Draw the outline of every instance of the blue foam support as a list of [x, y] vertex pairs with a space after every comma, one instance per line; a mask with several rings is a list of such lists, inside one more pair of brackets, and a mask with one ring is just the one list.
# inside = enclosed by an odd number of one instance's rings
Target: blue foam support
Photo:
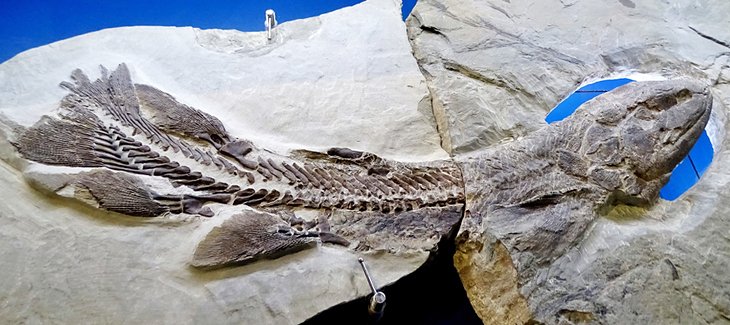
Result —
[[701, 135], [691, 149], [689, 153], [679, 165], [673, 170], [668, 183], [664, 186], [660, 192], [660, 197], [666, 200], [673, 201], [690, 188], [698, 181], [708, 168], [712, 161], [714, 153], [709, 137], [704, 130]]
[[703, 132], [695, 144], [690, 151], [689, 155], [692, 160], [698, 176], [699, 178], [703, 175], [710, 165], [714, 157], [714, 153], [712, 145], [708, 135], [705, 130]]
[[580, 105], [589, 100], [602, 94], [602, 92], [575, 92], [558, 104], [545, 118], [546, 123], [551, 123], [563, 120], [572, 114]]
[[679, 197], [699, 180], [689, 157], [685, 157], [674, 169], [667, 184], [660, 190], [660, 197], [666, 200], [673, 201]]
[[404, 21], [405, 21], [410, 14], [417, 2], [417, 0], [403, 0], [401, 9], [402, 11], [402, 17]]
[[627, 78], [621, 78], [619, 79], [611, 79], [599, 81], [585, 86], [575, 92], [585, 92], [592, 91], [607, 92], [612, 90], [618, 87], [629, 83], [635, 81]]

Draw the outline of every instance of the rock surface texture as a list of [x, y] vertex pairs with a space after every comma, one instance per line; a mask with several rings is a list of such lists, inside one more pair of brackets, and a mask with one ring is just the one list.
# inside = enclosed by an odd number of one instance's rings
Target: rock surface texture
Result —
[[[411, 52], [397, 2], [389, 0], [374, 0], [319, 17], [279, 24], [274, 42], [267, 42], [265, 34], [188, 28], [138, 27], [103, 30], [27, 51], [0, 65], [0, 112], [2, 116], [0, 215], [0, 252], [4, 260], [0, 268], [0, 323], [194, 323], [297, 324], [327, 307], [370, 293], [356, 258], [363, 255], [378, 283], [388, 284], [417, 269], [426, 259], [440, 230], [412, 217], [403, 222], [435, 239], [395, 244], [364, 230], [374, 226], [362, 221], [349, 237], [353, 250], [343, 249], [343, 242], [311, 245], [313, 237], [304, 237], [297, 252], [275, 260], [258, 262], [245, 267], [202, 271], [189, 265], [194, 260], [211, 267], [219, 261], [197, 250], [200, 242], [215, 243], [214, 235], [236, 233], [240, 215], [261, 215], [259, 226], [276, 230], [281, 226], [306, 230], [318, 215], [297, 212], [294, 216], [249, 211], [243, 205], [201, 204], [191, 187], [227, 190], [214, 182], [249, 184], [248, 173], [230, 174], [228, 163], [243, 171], [237, 156], [264, 166], [271, 157], [304, 155], [289, 152], [294, 148], [320, 152], [334, 146], [374, 152], [388, 159], [421, 161], [446, 158], [429, 111], [418, 105], [429, 92]], [[87, 84], [102, 80], [100, 65], [110, 68], [108, 78], [119, 97], [98, 97]], [[331, 215], [330, 229], [335, 232], [347, 223], [347, 212]], [[130, 159], [177, 179], [174, 184], [147, 169], [128, 168]], [[247, 153], [247, 142], [229, 143], [240, 137], [268, 150]], [[241, 192], [242, 203], [258, 199], [255, 193]], [[16, 141], [28, 156], [23, 160], [10, 141]], [[184, 166], [207, 175], [190, 178]], [[24, 137], [13, 139], [20, 129], [33, 130]], [[170, 213], [154, 218], [132, 218], [121, 214], [153, 217], [165, 211]], [[120, 116], [102, 107], [124, 108]], [[281, 175], [296, 173], [279, 164]], [[125, 62], [129, 79], [117, 66]], [[261, 255], [260, 251], [248, 250], [251, 259]], [[264, 175], [254, 172], [257, 185]], [[222, 196], [209, 196], [205, 199], [223, 200]], [[213, 230], [229, 225], [227, 232]], [[92, 109], [96, 117], [84, 113]]]
[[[529, 134], [541, 126], [548, 110], [575, 88], [598, 79], [641, 73], [670, 78], [685, 76], [701, 80], [711, 86], [715, 98], [713, 112], [707, 129], [716, 150], [713, 164], [698, 184], [675, 202], [661, 201], [653, 207], [631, 208], [619, 205], [609, 211], [603, 211], [575, 246], [560, 254], [556, 247], [552, 261], [534, 260], [533, 245], [523, 239], [533, 238], [537, 225], [528, 219], [512, 222], [510, 209], [501, 208], [463, 223], [455, 262], [474, 307], [485, 323], [520, 323], [532, 320], [545, 323], [696, 324], [730, 324], [730, 278], [724, 270], [730, 265], [727, 208], [729, 174], [724, 166], [729, 162], [724, 142], [726, 108], [730, 103], [730, 3], [722, 1], [523, 1], [420, 0], [406, 24], [415, 55], [428, 82], [432, 104], [444, 149], [455, 155]], [[580, 219], [597, 212], [578, 209], [569, 213], [555, 211], [555, 217], [577, 227]], [[549, 238], [562, 238], [570, 233], [555, 232]]]
[[[222, 206], [237, 206], [240, 210], [212, 229], [199, 243], [189, 265], [206, 270], [276, 259], [323, 245], [349, 252], [403, 256], [410, 252], [427, 252], [461, 223], [459, 243], [480, 244], [495, 242], [508, 252], [487, 248], [488, 255], [515, 262], [517, 282], [503, 276], [516, 276], [499, 266], [487, 271], [480, 267], [460, 268], [463, 278], [482, 280], [470, 294], [473, 304], [481, 304], [485, 289], [516, 282], [521, 287], [544, 288], [540, 274], [575, 247], [600, 215], [606, 215], [621, 205], [639, 208], [652, 207], [674, 166], [685, 156], [702, 133], [710, 117], [712, 98], [707, 87], [685, 80], [633, 83], [589, 102], [583, 110], [561, 122], [544, 127], [527, 137], [461, 159], [414, 163], [388, 161], [373, 154], [335, 147], [324, 153], [301, 150], [288, 157], [261, 150], [247, 140], [231, 137], [217, 118], [176, 101], [174, 97], [150, 86], [133, 84], [127, 65], [121, 63], [114, 71], [103, 69], [100, 78], [92, 81], [81, 69], [71, 73], [72, 81], [60, 84], [70, 92], [61, 101], [57, 117], [45, 116], [29, 128], [14, 124], [7, 138], [21, 157], [47, 173], [26, 173], [27, 178], [37, 189], [80, 201], [102, 211], [146, 218], [181, 216], [221, 219]], [[48, 172], [55, 167], [69, 168], [62, 179]], [[507, 297], [518, 298], [513, 285]], [[501, 306], [490, 303], [484, 304], [487, 309]], [[484, 277], [485, 272], [499, 276]]]
[[[127, 28], [97, 32], [26, 52], [0, 66], [0, 148], [3, 206], [0, 222], [2, 323], [164, 322], [168, 323], [298, 323], [331, 306], [369, 293], [355, 257], [365, 255], [379, 283], [390, 283], [413, 271], [447, 234], [457, 233], [454, 263], [474, 309], [485, 323], [720, 323], [729, 321], [727, 234], [722, 201], [729, 176], [722, 172], [725, 113], [728, 51], [722, 31], [700, 24], [661, 26], [680, 17], [679, 6], [642, 8], [630, 1], [618, 1], [619, 16], [633, 22], [633, 10], [647, 10], [657, 32], [588, 44], [602, 55], [555, 48], [565, 35], [549, 28], [544, 33], [528, 9], [509, 3], [421, 2], [408, 22], [415, 58], [411, 55], [396, 1], [372, 0], [338, 12], [278, 26], [272, 42], [261, 33], [165, 28]], [[669, 80], [632, 83], [591, 101], [569, 118], [548, 127], [537, 118], [577, 81], [617, 73], [651, 73]], [[685, 156], [707, 125], [719, 154], [704, 181], [679, 201], [658, 203], [658, 194], [674, 166]], [[646, 40], [666, 34], [663, 29], [689, 30], [703, 50], [686, 49], [695, 43], [666, 36], [645, 48]], [[543, 9], [591, 12], [576, 2]], [[524, 18], [534, 27], [515, 33], [508, 26]], [[501, 106], [479, 106], [492, 99]]]
[[707, 80], [714, 84], [726, 84], [729, 38], [727, 14], [730, 10], [730, 4], [723, 1], [674, 1], [670, 4], [662, 1], [606, 1], [599, 3], [584, 1], [517, 1], [420, 0], [407, 21], [408, 31], [415, 55], [429, 84], [433, 108], [443, 140], [443, 148], [452, 153], [463, 153], [524, 135], [542, 126], [546, 114], [561, 99], [583, 82], [629, 73], [658, 73], [666, 77], [689, 76]]

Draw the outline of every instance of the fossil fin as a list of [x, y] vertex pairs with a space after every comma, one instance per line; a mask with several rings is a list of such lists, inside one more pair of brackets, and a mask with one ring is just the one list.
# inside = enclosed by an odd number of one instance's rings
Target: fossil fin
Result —
[[152, 197], [151, 192], [143, 182], [134, 176], [124, 173], [113, 172], [105, 169], [100, 169], [90, 172], [81, 174], [80, 178], [75, 183], [78, 189], [85, 189], [97, 202], [100, 208], [110, 211], [116, 212], [132, 216], [147, 217], [155, 217], [168, 212], [167, 208], [155, 201]]
[[284, 255], [310, 248], [316, 245], [318, 241], [318, 234], [298, 231], [280, 217], [269, 213], [245, 211], [233, 216], [211, 231], [200, 243], [195, 251], [191, 265], [197, 268], [211, 269], [235, 265], [244, 265], [263, 259], [274, 259]]
[[203, 140], [208, 142], [216, 148], [219, 148], [231, 140], [221, 121], [211, 115], [191, 107], [178, 102], [173, 96], [151, 86], [139, 84], [135, 84], [136, 93], [141, 105], [143, 115], [147, 110], [149, 113], [148, 120], [164, 131], [179, 134], [188, 137]]

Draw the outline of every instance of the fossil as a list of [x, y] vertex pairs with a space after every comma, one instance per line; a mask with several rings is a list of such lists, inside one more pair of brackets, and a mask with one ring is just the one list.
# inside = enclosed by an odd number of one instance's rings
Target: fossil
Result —
[[[32, 127], [18, 131], [14, 145], [24, 158], [42, 164], [85, 168], [72, 183], [78, 197], [95, 202], [98, 208], [133, 216], [152, 218], [175, 213], [215, 218], [217, 206], [241, 206], [241, 211], [214, 228], [198, 246], [191, 264], [196, 267], [211, 268], [249, 263], [261, 259], [274, 258], [323, 243], [358, 250], [396, 250], [415, 247], [426, 249], [463, 220], [462, 230], [489, 221], [488, 227], [503, 235], [500, 239], [512, 251], [530, 255], [534, 263], [544, 263], [562, 252], [613, 204], [649, 206], [657, 200], [658, 192], [675, 165], [686, 155], [709, 119], [711, 98], [706, 88], [684, 80], [633, 83], [593, 100], [571, 117], [516, 141], [454, 159], [417, 163], [405, 163], [346, 148], [333, 148], [324, 152], [298, 150], [286, 156], [260, 148], [248, 140], [232, 138], [218, 118], [177, 101], [174, 97], [151, 86], [133, 83], [126, 65], [121, 64], [111, 73], [102, 67], [102, 76], [92, 82], [80, 69], [71, 73], [72, 81], [60, 84], [70, 92], [61, 102], [59, 117], [44, 117]], [[312, 210], [318, 217], [305, 221], [293, 212]], [[167, 185], [152, 188], [144, 184], [150, 178]], [[529, 235], [512, 237], [516, 229]]]

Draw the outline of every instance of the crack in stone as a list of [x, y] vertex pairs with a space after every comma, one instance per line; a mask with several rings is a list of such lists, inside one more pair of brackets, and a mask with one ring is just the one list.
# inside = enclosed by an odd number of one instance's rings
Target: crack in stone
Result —
[[[440, 140], [440, 147], [450, 155], [453, 155], [453, 149], [452, 147], [448, 119], [441, 104], [439, 103], [435, 92], [432, 88], [430, 79], [426, 78], [427, 82], [426, 84], [429, 94], [429, 104], [431, 108], [431, 113], [434, 119], [436, 130]], [[424, 77], [427, 72], [424, 69]]]
[[498, 79], [489, 77], [455, 61], [444, 60], [443, 67], [447, 70], [459, 73], [464, 76], [477, 81], [505, 89], [513, 93], [518, 93], [534, 100], [535, 95], [528, 92], [505, 81]]
[[420, 27], [421, 30], [425, 32], [443, 36], [445, 37], [445, 35], [436, 27], [432, 26], [428, 26], [421, 24]]
[[727, 48], [730, 49], [730, 43], [723, 41], [706, 34], [701, 32], [695, 28], [691, 26], [688, 26], [689, 30], [690, 29], [701, 37], [711, 41], [717, 44]]
[[[452, 152], [450, 134], [447, 121], [443, 109], [439, 110], [436, 104], [438, 100], [436, 93], [432, 90], [432, 85], [434, 77], [424, 66], [428, 64], [423, 59], [419, 59], [416, 54], [415, 35], [414, 30], [439, 36], [448, 42], [448, 37], [437, 27], [424, 25], [417, 11], [414, 10], [409, 17], [409, 21], [406, 27], [406, 33], [408, 37], [411, 48], [411, 54], [414, 58], [420, 71], [424, 78], [428, 92], [430, 103], [431, 113], [434, 118], [435, 124], [435, 128], [439, 137], [440, 143], [440, 147], [452, 156]], [[409, 22], [414, 20], [414, 23]]]

